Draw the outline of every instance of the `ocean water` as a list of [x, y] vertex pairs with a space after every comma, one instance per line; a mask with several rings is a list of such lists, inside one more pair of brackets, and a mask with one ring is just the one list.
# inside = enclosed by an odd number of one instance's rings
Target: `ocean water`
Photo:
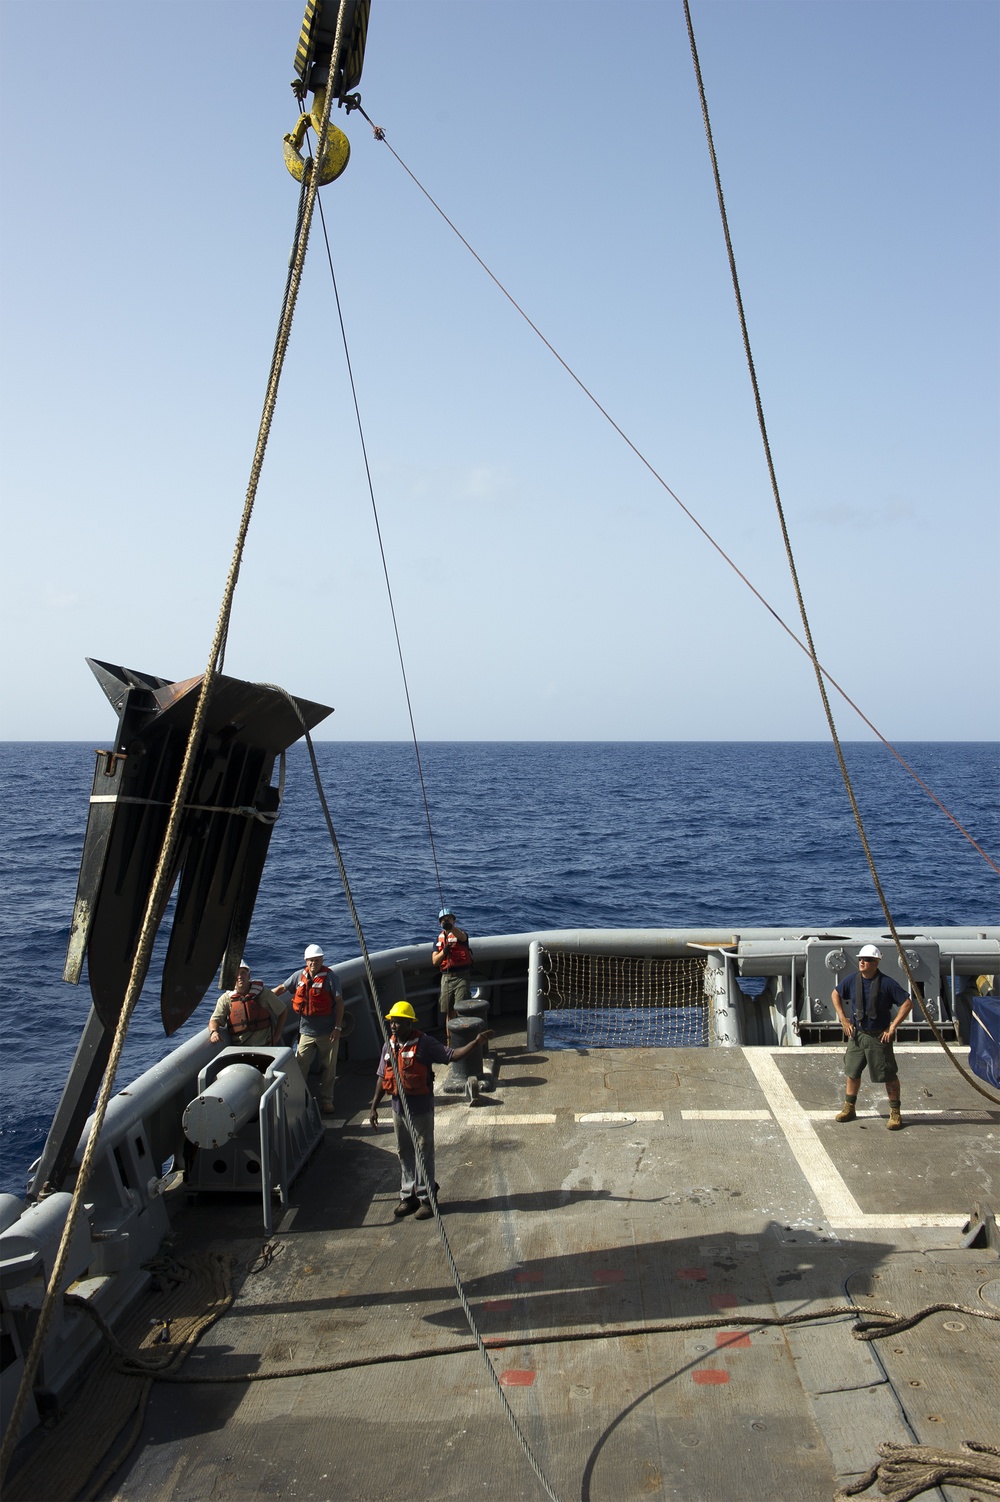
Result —
[[[883, 920], [832, 749], [821, 743], [488, 743], [429, 743], [421, 749], [444, 895], [473, 936], [551, 927], [661, 926], [882, 925]], [[4, 1062], [0, 1133], [0, 1188], [20, 1192], [26, 1167], [39, 1152], [90, 1002], [86, 989], [61, 982], [93, 770], [90, 743], [0, 743], [4, 817], [0, 831], [0, 1007]], [[325, 742], [315, 749], [368, 947], [375, 950], [435, 937], [439, 898], [412, 745]], [[980, 925], [1000, 922], [1000, 879], [882, 747], [852, 743], [845, 750], [881, 878], [900, 925]], [[304, 746], [290, 752], [285, 804], [275, 829], [247, 949], [256, 974], [275, 984], [300, 963], [304, 944], [318, 941], [332, 960], [356, 954], [357, 945]], [[899, 747], [902, 755], [996, 860], [1000, 851], [1000, 747], [992, 743], [924, 743]], [[171, 1043], [162, 1037], [156, 957], [131, 1029], [118, 1082], [123, 1085], [180, 1039], [206, 1024], [215, 990]]]

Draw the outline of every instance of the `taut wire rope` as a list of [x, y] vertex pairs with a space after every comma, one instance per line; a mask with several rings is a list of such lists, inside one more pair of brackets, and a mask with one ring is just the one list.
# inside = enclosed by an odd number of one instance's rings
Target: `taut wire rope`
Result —
[[834, 719], [822, 667], [818, 659], [786, 520], [766, 425], [761, 394], [756, 372], [710, 121], [705, 90], [694, 33], [689, 0], [682, 0], [698, 91], [744, 347], [769, 479], [801, 622], [835, 753], [877, 896], [897, 953], [900, 965], [907, 977], [911, 993], [915, 998], [936, 1040], [961, 1076], [979, 1093], [994, 1104], [1000, 1104], [1000, 1097], [983, 1087], [953, 1054], [931, 1015], [899, 934], [879, 876]]
[[[174, 877], [173, 864], [214, 683], [223, 659], [234, 595], [268, 440], [302, 272], [319, 182], [321, 157], [313, 162], [304, 204], [300, 199], [294, 257], [284, 299], [244, 505], [213, 639], [158, 860], [145, 911], [126, 992], [93, 1115], [92, 1124], [51, 1273], [0, 1452], [0, 1480], [5, 1475], [20, 1434], [21, 1423], [61, 1289], [73, 1236], [91, 1173], [131, 1018], [141, 993], [156, 934]], [[320, 136], [325, 140], [333, 96], [331, 89], [325, 100]], [[341, 42], [343, 12], [338, 10], [334, 55], [338, 55]]]
[[561, 1502], [541, 1467], [505, 1393], [467, 1297], [437, 1204], [435, 1187], [423, 1156], [384, 1019], [378, 1005], [378, 990], [363, 930], [324, 789], [311, 735], [295, 698], [278, 685], [267, 684], [263, 686], [281, 694], [295, 711], [302, 726], [321, 807], [335, 856], [349, 911], [364, 965], [372, 1014], [388, 1054], [396, 1084], [397, 1095], [414, 1151], [418, 1173], [426, 1186], [437, 1230], [460, 1304], [474, 1342], [484, 1362], [491, 1382], [520, 1447], [539, 1482], [552, 1502]]
[[[608, 423], [660, 487], [664, 490], [703, 537], [801, 651], [813, 661], [808, 647], [682, 499], [559, 352], [461, 232], [452, 220], [390, 143], [383, 127], [374, 123], [361, 105], [357, 107], [372, 128], [375, 140], [384, 145], [415, 186], [582, 393]], [[930, 798], [986, 863], [1000, 876], [1000, 865], [979, 843], [826, 668], [818, 664], [826, 680], [913, 780]]]
[[445, 901], [419, 743], [416, 728], [402, 646], [368, 454], [346, 331], [323, 208], [321, 200], [318, 205], [321, 225], [339, 321], [362, 453], [398, 656], [426, 822], [440, 905], [444, 906]]

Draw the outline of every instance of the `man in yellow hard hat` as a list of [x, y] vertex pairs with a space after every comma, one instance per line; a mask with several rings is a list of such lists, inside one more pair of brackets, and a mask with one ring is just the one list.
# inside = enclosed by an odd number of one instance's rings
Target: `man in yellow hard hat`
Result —
[[[383, 1047], [379, 1062], [376, 1087], [369, 1118], [372, 1129], [378, 1129], [378, 1107], [385, 1095], [391, 1095], [397, 1152], [401, 1170], [400, 1201], [393, 1213], [398, 1219], [415, 1212], [415, 1219], [429, 1219], [434, 1214], [429, 1201], [429, 1185], [434, 1185], [434, 1120], [433, 1063], [444, 1064], [464, 1057], [493, 1035], [489, 1030], [482, 1031], [468, 1043], [458, 1048], [448, 1047], [418, 1029], [416, 1013], [408, 1002], [397, 1002], [387, 1015], [391, 1030], [389, 1042]], [[418, 1168], [414, 1143], [400, 1105], [400, 1086], [406, 1100], [426, 1174], [422, 1176]]]

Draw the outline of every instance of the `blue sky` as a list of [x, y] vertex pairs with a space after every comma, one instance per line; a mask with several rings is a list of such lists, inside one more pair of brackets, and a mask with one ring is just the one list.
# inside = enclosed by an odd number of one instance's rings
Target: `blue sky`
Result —
[[[204, 670], [245, 489], [286, 269], [298, 188], [282, 167], [281, 138], [296, 118], [288, 83], [303, 1], [6, 3], [2, 10], [4, 654], [0, 737], [107, 739], [111, 713], [82, 660], [87, 654], [179, 679]], [[997, 627], [997, 6], [985, 0], [694, 1], [693, 15], [777, 472], [820, 657], [886, 735], [897, 740], [995, 738], [1000, 732]], [[350, 116], [351, 166], [323, 195], [416, 715], [423, 739], [808, 739], [826, 733], [810, 666], [561, 370], [358, 117]], [[789, 622], [798, 622], [755, 424], [680, 3], [374, 1], [361, 96], [399, 154], [630, 438]], [[323, 733], [350, 740], [406, 737], [408, 725], [328, 270], [315, 234], [230, 634], [227, 669], [337, 706]], [[864, 739], [864, 727], [835, 700], [841, 735]]]

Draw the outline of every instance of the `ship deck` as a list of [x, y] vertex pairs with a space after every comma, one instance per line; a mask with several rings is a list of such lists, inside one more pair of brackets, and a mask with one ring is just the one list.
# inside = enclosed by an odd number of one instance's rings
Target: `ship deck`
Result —
[[[942, 1300], [998, 1313], [1000, 1275], [995, 1248], [962, 1249], [962, 1230], [974, 1201], [995, 1201], [999, 1113], [974, 1093], [934, 1046], [899, 1050], [905, 1130], [887, 1133], [884, 1088], [863, 1085], [858, 1122], [834, 1124], [842, 1083], [840, 1048], [527, 1052], [522, 1030], [494, 1039], [501, 1063], [496, 1092], [477, 1107], [446, 1097], [437, 1106], [437, 1162], [442, 1222], [484, 1338], [524, 1341], [492, 1353], [499, 1379], [543, 1470], [563, 1502], [619, 1502], [656, 1497], [725, 1502], [781, 1497], [830, 1502], [839, 1484], [869, 1469], [883, 1440], [956, 1451], [967, 1438], [997, 1443], [995, 1384], [998, 1324], [940, 1312], [901, 1335], [867, 1344], [852, 1338], [849, 1315], [798, 1326], [756, 1326], [752, 1320], [850, 1304], [909, 1312]], [[533, 1502], [544, 1495], [514, 1436], [478, 1351], [434, 1354], [468, 1337], [435, 1223], [393, 1219], [399, 1183], [391, 1127], [367, 1127], [373, 1075], [359, 1066], [338, 1081], [338, 1111], [275, 1227], [276, 1255], [261, 1258], [261, 1204], [241, 1197], [174, 1195], [177, 1243], [227, 1249], [237, 1260], [237, 1299], [187, 1359], [184, 1374], [273, 1372], [365, 1355], [385, 1355], [381, 1364], [348, 1371], [214, 1385], [154, 1385], [139, 1443], [100, 1496], [128, 1502], [248, 1502], [252, 1499], [355, 1499], [364, 1502], [496, 1496]], [[724, 1318], [723, 1328], [644, 1334], [636, 1325]]]

